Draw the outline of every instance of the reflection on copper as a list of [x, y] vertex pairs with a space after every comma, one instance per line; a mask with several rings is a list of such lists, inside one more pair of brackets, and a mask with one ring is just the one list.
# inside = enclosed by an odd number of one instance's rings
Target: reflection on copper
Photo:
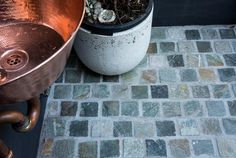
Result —
[[0, 140], [0, 158], [14, 158], [12, 151], [7, 147], [1, 139]]

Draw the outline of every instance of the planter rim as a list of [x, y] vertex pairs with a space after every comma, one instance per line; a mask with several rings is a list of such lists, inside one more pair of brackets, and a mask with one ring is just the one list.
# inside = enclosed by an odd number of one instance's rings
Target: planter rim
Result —
[[90, 31], [92, 34], [96, 34], [103, 35], [112, 36], [114, 32], [115, 33], [127, 30], [134, 27], [135, 26], [143, 22], [148, 16], [151, 12], [152, 8], [153, 8], [154, 4], [153, 0], [149, 0], [148, 5], [146, 9], [146, 13], [139, 17], [134, 20], [127, 23], [115, 25], [99, 24], [93, 24], [83, 21], [83, 22], [81, 27], [85, 29]]

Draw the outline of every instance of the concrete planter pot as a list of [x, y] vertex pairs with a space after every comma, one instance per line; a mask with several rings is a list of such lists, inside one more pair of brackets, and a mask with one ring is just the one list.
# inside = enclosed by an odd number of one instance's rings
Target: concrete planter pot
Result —
[[150, 41], [152, 23], [153, 11], [153, 7], [154, 5], [152, 0], [150, 0], [149, 5], [149, 10], [145, 16], [141, 18], [134, 20], [131, 25], [127, 22], [128, 26], [115, 26], [109, 27], [100, 26], [100, 28], [91, 28], [91, 26], [86, 27], [82, 27], [79, 31], [75, 40], [74, 46], [78, 56], [80, 59], [87, 67], [96, 72], [105, 75], [117, 75], [128, 72], [137, 66], [141, 62], [145, 55]]

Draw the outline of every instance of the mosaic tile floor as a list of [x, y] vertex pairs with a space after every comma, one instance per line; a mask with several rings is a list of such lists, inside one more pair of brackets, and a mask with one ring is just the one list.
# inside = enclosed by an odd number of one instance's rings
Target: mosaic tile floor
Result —
[[118, 76], [109, 77], [96, 74], [88, 70], [78, 61], [76, 55], [72, 54], [63, 75], [52, 85], [47, 105], [47, 110], [42, 133], [38, 158], [91, 158], [120, 157], [124, 158], [131, 157], [167, 157], [171, 158], [178, 157], [208, 157], [212, 158], [223, 157], [236, 158], [236, 75], [235, 71], [236, 61], [236, 38], [234, 26], [190, 26], [188, 27], [167, 27], [153, 28], [150, 46], [145, 59], [131, 72]]

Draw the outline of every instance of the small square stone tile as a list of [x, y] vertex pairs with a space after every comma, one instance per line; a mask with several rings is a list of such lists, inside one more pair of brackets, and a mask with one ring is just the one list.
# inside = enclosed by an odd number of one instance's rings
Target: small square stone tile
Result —
[[101, 140], [100, 151], [100, 157], [102, 158], [115, 157], [119, 157], [120, 155], [119, 140], [103, 140], [102, 142]]
[[236, 52], [236, 41], [232, 41], [231, 43], [233, 48], [233, 51]]
[[94, 85], [92, 89], [92, 96], [96, 98], [108, 98], [110, 94], [110, 93], [109, 89], [107, 85]]
[[90, 97], [90, 85], [76, 85], [74, 86], [73, 95], [73, 99], [79, 99], [77, 100], [85, 99]]
[[59, 140], [55, 142], [53, 150], [53, 157], [60, 158], [73, 158], [75, 154], [74, 150], [75, 146], [75, 140], [71, 140], [67, 139], [69, 140]]
[[213, 51], [212, 48], [211, 43], [207, 41], [198, 41], [196, 42], [198, 50], [200, 53], [212, 52]]
[[84, 73], [84, 83], [99, 83], [100, 81], [100, 76], [101, 78], [100, 74], [98, 74], [90, 70], [86, 69], [86, 71]]
[[166, 55], [161, 55], [155, 56], [151, 55], [153, 56], [149, 56], [149, 67], [152, 68], [157, 68], [168, 67], [168, 63]]
[[47, 103], [48, 111], [48, 116], [59, 116], [60, 111], [59, 110], [59, 105], [57, 101], [51, 101]]
[[62, 103], [61, 101], [61, 116], [76, 116], [77, 111], [78, 107], [78, 103], [76, 102], [67, 101], [63, 101]]
[[128, 85], [113, 85], [111, 89], [112, 89], [111, 92], [112, 90], [111, 94], [112, 92], [112, 98], [121, 99], [128, 99], [129, 97], [129, 89]]
[[232, 52], [230, 44], [228, 41], [217, 41], [215, 42], [214, 43], [215, 51], [218, 53]]
[[137, 71], [135, 70], [131, 70], [133, 71], [130, 71], [126, 73], [121, 75], [121, 81], [124, 83], [138, 83], [139, 81], [139, 75]]
[[148, 86], [132, 86], [131, 89], [132, 95], [132, 99], [147, 99], [148, 97]]
[[234, 101], [230, 101], [226, 102], [228, 103], [229, 111], [231, 116], [236, 116], [236, 100], [232, 100]]
[[102, 115], [105, 116], [119, 116], [119, 101], [105, 101], [103, 102], [102, 111]]
[[193, 42], [191, 41], [179, 41], [178, 44], [178, 51], [182, 53], [191, 53], [196, 52], [196, 49]]
[[52, 138], [58, 136], [64, 136], [65, 132], [66, 121], [63, 119], [59, 117], [49, 117], [45, 119], [44, 122], [42, 131], [42, 135], [43, 137], [47, 137], [48, 139], [48, 137]]
[[42, 148], [41, 153], [40, 153], [42, 157], [48, 157], [52, 156], [53, 146], [54, 140], [51, 138], [47, 138], [49, 139], [43, 139], [42, 144]]
[[199, 101], [188, 101], [183, 103], [183, 107], [185, 115], [186, 116], [196, 117], [204, 115], [203, 114], [203, 108]]
[[213, 119], [214, 118], [210, 119], [201, 119], [200, 124], [201, 122], [202, 131], [204, 134], [209, 135], [221, 135], [222, 133], [222, 131], [220, 127], [219, 120], [217, 119]]
[[170, 68], [171, 67], [184, 67], [184, 63], [183, 56], [181, 55], [170, 55], [166, 57], [168, 58], [167, 59], [169, 63]]
[[206, 104], [209, 117], [210, 116], [225, 116], [226, 112], [224, 106], [224, 102], [222, 101], [207, 101]]
[[180, 73], [181, 81], [186, 82], [193, 82], [198, 81], [196, 70], [192, 69], [184, 69], [180, 71]]
[[81, 72], [80, 72], [77, 70], [66, 70], [65, 81], [65, 83], [79, 83], [81, 80]]
[[160, 42], [160, 52], [162, 53], [166, 53], [175, 52], [175, 43], [173, 42]]
[[219, 138], [217, 138], [217, 144], [220, 156], [224, 157], [228, 157], [232, 158], [235, 157], [236, 153], [236, 149], [235, 151], [236, 145], [236, 139], [221, 137]]
[[181, 116], [181, 111], [180, 102], [164, 102], [162, 105], [163, 115], [166, 117], [177, 117]]
[[212, 55], [206, 55], [206, 61], [207, 59], [208, 66], [223, 66], [224, 64], [221, 58], [219, 58], [221, 57], [215, 54], [210, 54]]
[[192, 143], [193, 148], [194, 152], [194, 153], [196, 156], [205, 155], [214, 155], [214, 150], [213, 145], [211, 141], [212, 140], [193, 140]]
[[229, 135], [236, 135], [236, 119], [226, 118], [224, 119], [222, 119], [224, 130], [225, 128], [225, 133]]
[[181, 136], [196, 136], [200, 134], [200, 131], [196, 120], [188, 119], [184, 119], [186, 120], [179, 120], [179, 123], [178, 121]]
[[172, 121], [157, 121], [156, 124], [157, 136], [162, 136], [160, 137], [167, 136], [175, 136], [176, 134], [175, 123]]
[[232, 84], [232, 88], [235, 98], [236, 96], [236, 84]]
[[233, 29], [221, 29], [219, 30], [221, 38], [224, 39], [236, 39], [236, 37], [235, 33]]
[[64, 73], [62, 73], [57, 79], [55, 82], [56, 83], [63, 83]]
[[143, 116], [146, 117], [159, 117], [160, 115], [160, 104], [156, 102], [143, 102], [142, 106]]
[[212, 85], [213, 92], [213, 96], [216, 98], [230, 98], [231, 96], [228, 85]]
[[200, 67], [204, 67], [205, 66], [203, 56], [201, 55], [192, 54], [188, 54], [187, 56], [186, 54], [186, 66], [189, 67], [198, 67], [196, 68]]
[[97, 154], [97, 149], [98, 147], [97, 142], [93, 141], [94, 142], [87, 142], [79, 143], [79, 158], [97, 158], [98, 152]]
[[145, 70], [141, 72], [141, 79], [140, 83], [145, 83], [143, 84], [152, 83], [156, 83], [157, 81], [157, 74], [156, 70]]
[[176, 82], [177, 80], [177, 78], [176, 73], [174, 69], [160, 69], [159, 72], [159, 79], [161, 83], [166, 82]]
[[185, 30], [186, 39], [189, 40], [197, 40], [201, 39], [201, 38], [200, 34], [198, 30]]
[[125, 140], [124, 139], [123, 144], [124, 157], [133, 157], [131, 158], [140, 157], [144, 157], [145, 155], [145, 145], [144, 141], [140, 140]]
[[129, 101], [125, 102], [122, 102], [121, 105], [121, 114], [124, 116], [138, 116], [139, 114], [139, 107], [138, 102], [134, 101]]
[[114, 122], [113, 136], [116, 137], [131, 137], [132, 135], [132, 122], [130, 121], [122, 121], [118, 122]]
[[151, 92], [152, 98], [168, 98], [169, 94], [168, 93], [168, 89], [167, 85], [162, 85], [160, 86], [151, 86]]
[[202, 81], [207, 81], [205, 82], [212, 81], [216, 81], [217, 79], [217, 77], [214, 71], [215, 70], [209, 69], [199, 69], [199, 74], [201, 82]]
[[145, 55], [145, 56], [141, 61], [134, 69], [142, 68], [146, 68], [148, 64], [148, 55]]
[[184, 99], [189, 98], [190, 93], [189, 90], [188, 86], [185, 84], [173, 84], [175, 85], [170, 85], [169, 88], [170, 94], [170, 98], [180, 99]]
[[103, 82], [105, 82], [114, 83], [119, 82], [119, 76], [103, 76]]
[[216, 30], [214, 29], [209, 28], [205, 28], [201, 30], [202, 35], [203, 39], [207, 40], [214, 39], [219, 39], [219, 37]]
[[85, 103], [81, 103], [80, 112], [80, 116], [83, 117], [94, 117], [98, 116], [98, 103], [96, 102], [83, 102]]
[[72, 96], [72, 87], [69, 85], [56, 85], [54, 91], [54, 99], [70, 99]]
[[149, 138], [154, 136], [155, 134], [155, 130], [154, 132], [155, 126], [152, 122], [134, 122], [133, 126], [134, 130], [134, 136], [138, 138], [147, 138], [145, 137]]
[[210, 94], [208, 86], [192, 86], [192, 93], [194, 98], [210, 98]]
[[156, 54], [157, 52], [157, 46], [156, 42], [151, 42], [149, 45], [147, 52], [148, 53], [152, 54]]
[[173, 139], [175, 140], [170, 140], [168, 144], [169, 144], [170, 148], [171, 155], [175, 157], [180, 158], [189, 157], [191, 155], [190, 150], [189, 141], [186, 139]]
[[112, 137], [113, 135], [113, 125], [112, 121], [102, 120], [95, 120], [90, 122], [91, 130], [91, 137], [99, 138], [103, 137], [101, 138]]
[[166, 28], [152, 27], [151, 37], [152, 41], [155, 40], [160, 39], [158, 40], [162, 39], [166, 39]]
[[229, 66], [236, 66], [236, 54], [227, 54], [223, 55], [223, 56], [225, 60], [226, 65]]
[[180, 27], [168, 27], [167, 32], [167, 37], [168, 39], [177, 40], [186, 40], [186, 38], [184, 30], [182, 26]]
[[70, 134], [70, 136], [79, 137], [87, 137], [88, 135], [88, 121], [72, 121], [70, 125], [70, 130], [69, 128]]
[[236, 74], [234, 69], [232, 68], [226, 68], [222, 69], [218, 69], [219, 76], [221, 81], [224, 82], [229, 82], [236, 81]]
[[165, 141], [161, 139], [159, 139], [155, 141], [156, 140], [152, 140], [148, 139], [147, 141], [146, 139], [146, 154], [148, 157], [155, 156], [161, 156], [165, 157], [167, 156], [167, 152], [166, 145]]

